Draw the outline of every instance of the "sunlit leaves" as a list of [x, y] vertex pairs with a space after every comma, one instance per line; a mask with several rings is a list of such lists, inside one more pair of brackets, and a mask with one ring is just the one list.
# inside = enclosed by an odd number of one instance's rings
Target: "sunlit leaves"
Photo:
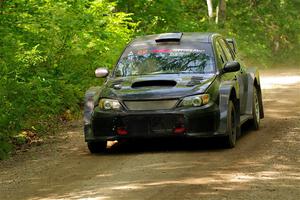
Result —
[[[107, 66], [111, 67], [134, 32], [136, 24], [132, 22], [130, 14], [115, 11], [115, 3], [111, 3], [106, 0], [83, 0], [79, 1], [67, 0], [17, 0], [13, 1], [3, 1], [1, 5], [0, 24], [0, 95], [0, 138], [8, 139], [11, 132], [29, 128], [34, 124], [39, 128], [44, 128], [52, 122], [44, 123], [43, 121], [63, 113], [66, 109], [78, 112], [84, 91], [97, 81], [93, 78], [93, 70], [99, 66]], [[1, 147], [5, 146], [1, 144], [0, 149], [1, 156]]]
[[[149, 34], [165, 32], [174, 32], [178, 31], [183, 32], [218, 32], [228, 37], [235, 37], [238, 43], [240, 52], [248, 60], [253, 60], [261, 62], [275, 61], [274, 59], [280, 60], [288, 58], [293, 59], [300, 53], [299, 49], [300, 17], [299, 13], [300, 7], [299, 1], [295, 0], [280, 0], [248, 1], [226, 0], [226, 22], [221, 26], [214, 23], [209, 23], [206, 1], [186, 0], [156, 1], [140, 0], [141, 1], [125, 0], [117, 0], [119, 10], [134, 13], [133, 19], [139, 23], [138, 30], [138, 34]], [[218, 5], [219, 0], [212, 0], [213, 8]]]

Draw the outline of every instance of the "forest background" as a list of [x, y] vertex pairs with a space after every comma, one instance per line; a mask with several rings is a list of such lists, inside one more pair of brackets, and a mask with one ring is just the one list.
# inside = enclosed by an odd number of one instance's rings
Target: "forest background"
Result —
[[102, 84], [101, 80], [94, 78], [94, 69], [100, 66], [112, 68], [126, 44], [133, 38], [139, 35], [168, 32], [218, 32], [226, 36], [236, 38], [239, 54], [248, 66], [257, 66], [261, 68], [283, 66], [299, 66], [300, 56], [300, 0], [294, 0], [139, 0], [4, 0], [0, 0], [0, 131], [0, 160], [8, 156], [15, 146], [28, 142], [28, 135], [47, 135], [57, 128], [60, 123], [80, 117], [84, 93], [90, 86]]

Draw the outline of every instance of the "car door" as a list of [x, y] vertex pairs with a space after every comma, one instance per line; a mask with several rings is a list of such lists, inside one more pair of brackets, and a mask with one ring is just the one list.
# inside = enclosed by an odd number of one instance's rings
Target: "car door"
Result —
[[[235, 79], [237, 79], [239, 86], [240, 105], [240, 112], [241, 114], [245, 113], [247, 97], [247, 88], [248, 90], [247, 83], [247, 75], [245, 71], [243, 66], [240, 67], [242, 68], [238, 71], [234, 73]], [[235, 55], [232, 51], [229, 45], [226, 41], [225, 39], [221, 38], [218, 41], [224, 51], [227, 61], [234, 61], [235, 59]]]

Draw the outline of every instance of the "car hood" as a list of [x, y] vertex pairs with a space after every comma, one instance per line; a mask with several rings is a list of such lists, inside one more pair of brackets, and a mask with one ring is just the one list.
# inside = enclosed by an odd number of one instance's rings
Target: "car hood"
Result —
[[215, 74], [167, 74], [163, 75], [156, 75], [134, 76], [128, 77], [108, 78], [106, 82], [103, 86], [100, 95], [101, 97], [118, 99], [125, 100], [140, 100], [163, 99], [170, 99], [179, 98], [196, 94], [204, 93], [205, 91], [215, 78]]

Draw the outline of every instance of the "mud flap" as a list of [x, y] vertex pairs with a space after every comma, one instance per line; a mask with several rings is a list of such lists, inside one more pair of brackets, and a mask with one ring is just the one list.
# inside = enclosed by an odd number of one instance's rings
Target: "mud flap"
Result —
[[[218, 131], [218, 133], [222, 134], [226, 134], [227, 132], [227, 124], [228, 106], [231, 92], [234, 87], [234, 82], [229, 83], [231, 84], [222, 85], [219, 90], [219, 95], [220, 93], [219, 100], [220, 118], [220, 125]], [[240, 136], [241, 132], [240, 117], [240, 113], [239, 102], [238, 98], [234, 101], [236, 111], [237, 129], [237, 136]]]
[[245, 114], [250, 115], [252, 115], [253, 97], [254, 85], [255, 79], [256, 79], [258, 87], [257, 89], [258, 93], [260, 109], [260, 118], [264, 118], [264, 111], [263, 107], [262, 94], [260, 84], [260, 78], [258, 70], [256, 67], [252, 67], [247, 69], [248, 77], [248, 90], [247, 103], [246, 107]]

